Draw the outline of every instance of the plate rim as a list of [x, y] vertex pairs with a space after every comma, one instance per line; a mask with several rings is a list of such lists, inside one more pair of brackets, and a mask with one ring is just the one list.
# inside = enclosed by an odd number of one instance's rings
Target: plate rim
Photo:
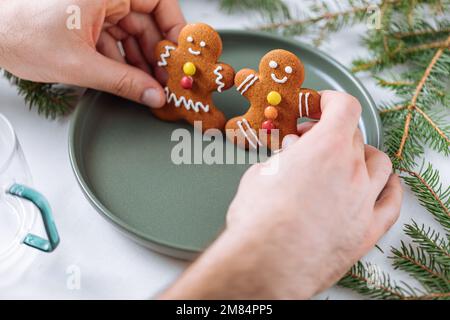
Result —
[[[101, 203], [90, 188], [81, 171], [80, 165], [76, 160], [76, 155], [75, 134], [77, 126], [84, 100], [96, 99], [104, 93], [89, 88], [78, 102], [70, 122], [68, 139], [70, 163], [76, 179], [83, 193], [89, 202], [99, 214], [118, 229], [118, 230], [138, 243], [158, 252], [176, 258], [191, 260], [201, 252], [189, 247], [178, 246], [156, 239], [137, 230], [118, 217]], [[379, 149], [383, 144], [383, 140], [381, 120], [377, 111], [376, 105], [373, 99], [361, 81], [342, 64], [335, 59], [324, 52], [306, 43], [304, 43], [293, 38], [280, 37], [266, 32], [247, 30], [223, 29], [218, 29], [220, 36], [249, 36], [262, 38], [270, 40], [281, 41], [299, 48], [309, 51], [330, 63], [354, 83], [359, 91], [367, 102], [372, 116], [375, 122], [376, 134], [376, 145]]]

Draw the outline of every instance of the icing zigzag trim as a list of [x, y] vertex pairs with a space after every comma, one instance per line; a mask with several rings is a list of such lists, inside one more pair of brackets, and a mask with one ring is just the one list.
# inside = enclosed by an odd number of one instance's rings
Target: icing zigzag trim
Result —
[[163, 67], [163, 66], [167, 66], [168, 64], [166, 59], [170, 57], [171, 56], [170, 51], [176, 49], [175, 47], [166, 45], [165, 48], [166, 51], [160, 55], [161, 61], [158, 61], [158, 66]]
[[220, 94], [221, 93], [223, 88], [225, 87], [225, 83], [222, 81], [223, 77], [223, 75], [219, 72], [223, 70], [222, 66], [218, 66], [214, 71], [214, 73], [217, 77], [216, 76], [216, 81], [215, 81], [218, 86], [217, 90]]
[[175, 107], [179, 108], [182, 104], [184, 106], [186, 110], [191, 110], [191, 109], [198, 113], [201, 109], [205, 112], [209, 112], [209, 105], [205, 105], [201, 102], [195, 102], [190, 99], [186, 99], [186, 97], [182, 96], [181, 97], [177, 97], [175, 93], [171, 93], [169, 88], [165, 87], [164, 89], [166, 94], [166, 99], [167, 103], [169, 103], [173, 102], [175, 106]]

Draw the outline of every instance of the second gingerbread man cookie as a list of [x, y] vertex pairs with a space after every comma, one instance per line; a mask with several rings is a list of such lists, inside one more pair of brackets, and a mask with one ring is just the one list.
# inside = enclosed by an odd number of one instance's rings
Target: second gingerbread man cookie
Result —
[[[237, 73], [235, 80], [235, 84], [239, 92], [251, 102], [250, 108], [244, 115], [229, 120], [226, 125], [226, 129], [235, 133], [228, 138], [244, 147], [256, 148], [266, 145], [272, 149], [280, 149], [282, 139], [289, 134], [297, 134], [297, 122], [298, 118], [306, 117], [318, 120], [321, 114], [320, 103], [320, 96], [316, 91], [301, 88], [305, 75], [303, 64], [297, 56], [290, 52], [278, 49], [270, 52], [263, 57], [259, 66], [259, 73], [249, 69], [244, 69]], [[272, 133], [278, 128], [277, 135]]]
[[192, 124], [196, 121], [201, 121], [203, 131], [213, 128], [223, 130], [226, 120], [224, 114], [213, 105], [212, 92], [216, 91], [221, 92], [233, 86], [234, 70], [230, 65], [217, 62], [222, 52], [222, 42], [218, 33], [209, 25], [198, 23], [185, 26], [179, 36], [178, 45], [166, 40], [159, 42], [156, 48], [156, 56], [160, 58], [157, 65], [167, 70], [169, 77], [167, 85], [164, 89], [166, 94], [166, 105], [160, 109], [152, 109], [153, 114], [162, 120], [171, 121], [184, 120]]

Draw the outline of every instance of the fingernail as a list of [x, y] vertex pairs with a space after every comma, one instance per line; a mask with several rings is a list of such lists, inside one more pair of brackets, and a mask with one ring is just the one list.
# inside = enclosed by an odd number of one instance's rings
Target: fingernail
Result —
[[141, 99], [142, 103], [152, 108], [159, 108], [163, 106], [165, 101], [163, 96], [162, 95], [159, 90], [152, 88], [148, 88], [150, 89], [145, 90], [143, 94]]

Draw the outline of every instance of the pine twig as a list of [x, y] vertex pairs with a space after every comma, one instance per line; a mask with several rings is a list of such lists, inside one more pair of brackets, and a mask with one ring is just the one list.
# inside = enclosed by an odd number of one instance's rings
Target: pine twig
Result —
[[443, 299], [448, 300], [450, 297], [450, 292], [445, 292], [443, 293], [433, 293], [425, 294], [420, 296], [408, 298], [405, 300], [428, 300]]
[[[395, 50], [389, 51], [387, 53], [390, 58], [394, 58], [396, 56], [400, 53], [402, 53], [406, 55], [428, 50], [435, 49], [443, 50], [449, 47], [448, 39], [447, 41], [436, 41], [424, 44], [408, 47], [410, 48], [403, 48], [402, 46], [398, 46]], [[368, 70], [383, 62], [381, 58], [377, 58], [369, 61], [363, 64], [354, 67], [350, 70], [355, 73]]]
[[295, 19], [289, 20], [285, 22], [281, 22], [271, 23], [259, 26], [257, 29], [264, 30], [270, 30], [274, 29], [291, 27], [296, 25], [313, 24], [323, 20], [330, 20], [337, 17], [350, 14], [355, 14], [355, 13], [367, 11], [371, 5], [366, 6], [353, 8], [348, 10], [330, 13], [330, 12], [325, 13], [316, 17], [314, 17], [303, 19]]
[[246, 10], [257, 11], [264, 14], [268, 15], [272, 20], [277, 16], [281, 16], [285, 18], [289, 18], [289, 9], [282, 0], [221, 0], [221, 8], [229, 12], [232, 12]]
[[369, 263], [357, 262], [338, 283], [340, 286], [354, 290], [362, 294], [367, 295], [373, 298], [378, 298], [394, 300], [405, 300], [410, 296], [417, 296], [412, 288], [405, 288], [398, 286], [395, 282], [390, 279], [389, 275], [381, 271], [379, 271], [377, 267]]
[[[359, 282], [361, 282], [368, 286], [366, 287], [371, 287], [372, 291], [376, 286], [376, 289], [385, 292], [385, 294], [389, 295], [396, 298], [400, 300], [405, 300], [408, 298], [407, 297], [386, 286], [380, 285], [374, 285], [371, 280], [365, 277], [359, 275], [354, 272], [351, 271], [347, 273], [346, 277], [348, 277]], [[345, 276], [344, 279], [340, 281], [342, 286], [346, 287], [343, 285], [342, 284], [345, 281]]]
[[399, 111], [407, 109], [409, 107], [406, 105], [399, 105], [388, 109], [384, 109], [379, 111], [380, 114], [385, 114], [387, 113]]
[[436, 263], [432, 256], [428, 255], [420, 246], [415, 248], [411, 245], [407, 246], [402, 240], [400, 249], [392, 248], [393, 257], [391, 257], [394, 267], [407, 273], [419, 281], [428, 292], [450, 293], [450, 280], [448, 276], [448, 268]]
[[405, 168], [399, 168], [399, 171], [406, 173], [415, 178], [425, 187], [442, 209], [442, 210], [450, 219], [450, 212], [448, 208], [444, 203], [444, 202], [437, 193], [434, 189], [426, 180], [421, 174]]
[[395, 32], [391, 34], [394, 38], [400, 39], [410, 37], [423, 36], [433, 34], [450, 33], [450, 28], [442, 28], [444, 29], [437, 30], [431, 29], [415, 31], [403, 32]]
[[18, 94], [23, 97], [27, 106], [31, 109], [36, 108], [38, 113], [39, 114], [43, 114], [45, 117], [54, 119], [58, 116], [63, 116], [69, 113], [72, 109], [72, 103], [76, 98], [76, 94], [72, 88], [64, 88], [58, 87], [54, 84], [39, 83], [25, 80], [16, 77], [5, 70], [3, 70], [4, 75], [11, 84], [17, 87]]
[[403, 134], [399, 148], [395, 155], [397, 159], [402, 159], [402, 155], [405, 144], [409, 134], [410, 125], [413, 111], [416, 107], [416, 103], [419, 96], [433, 68], [443, 53], [446, 48], [450, 45], [450, 35], [445, 42], [445, 48], [441, 48], [437, 50], [426, 69], [423, 75], [414, 92], [414, 94], [408, 107], [408, 112], [406, 118], [404, 129], [404, 134]]
[[438, 262], [443, 265], [450, 266], [450, 244], [438, 233], [430, 228], [426, 229], [424, 225], [420, 227], [413, 219], [412, 224], [406, 224], [404, 230], [407, 235], [412, 239], [414, 243], [424, 250]]
[[410, 126], [412, 115], [412, 106], [408, 106], [408, 111], [405, 122], [404, 127], [403, 134], [399, 148], [395, 156], [398, 159], [402, 159], [402, 155], [404, 146], [405, 146], [406, 140], [408, 138]]
[[[438, 278], [447, 283], [450, 284], [450, 280], [447, 278], [442, 276], [442, 275], [435, 271], [430, 267], [418, 261], [409, 255], [399, 252], [398, 255], [399, 258], [422, 270], [427, 273], [436, 278]], [[411, 249], [412, 251], [412, 246]]]
[[379, 298], [393, 300], [432, 300], [441, 299], [446, 300], [450, 298], [450, 292], [439, 292], [439, 290], [431, 290], [427, 292], [422, 292], [409, 286], [404, 282], [402, 287], [394, 281], [391, 280], [388, 274], [377, 270], [376, 266], [368, 263], [357, 262], [338, 283], [341, 287], [349, 288], [361, 294], [374, 298]]
[[449, 40], [448, 39], [445, 41], [436, 41], [420, 45], [405, 49], [404, 53], [408, 54], [426, 50], [440, 48], [438, 49], [444, 50], [442, 49], [448, 48], [449, 44]]
[[380, 85], [385, 86], [412, 86], [416, 85], [416, 83], [408, 81], [391, 81], [381, 80], [379, 81]]
[[440, 181], [440, 179], [438, 171], [433, 169], [429, 163], [425, 170], [422, 163], [422, 168], [417, 172], [404, 168], [400, 168], [399, 171], [407, 174], [407, 176], [400, 176], [410, 188], [413, 193], [417, 196], [419, 201], [429, 212], [442, 227], [445, 231], [448, 238], [450, 235], [450, 186], [444, 187]]
[[449, 145], [450, 145], [450, 138], [445, 135], [445, 134], [439, 127], [430, 117], [427, 113], [426, 113], [420, 108], [416, 105], [414, 107], [415, 112], [416, 111], [423, 116], [422, 117], [433, 127], [433, 128], [442, 138], [446, 140]]

